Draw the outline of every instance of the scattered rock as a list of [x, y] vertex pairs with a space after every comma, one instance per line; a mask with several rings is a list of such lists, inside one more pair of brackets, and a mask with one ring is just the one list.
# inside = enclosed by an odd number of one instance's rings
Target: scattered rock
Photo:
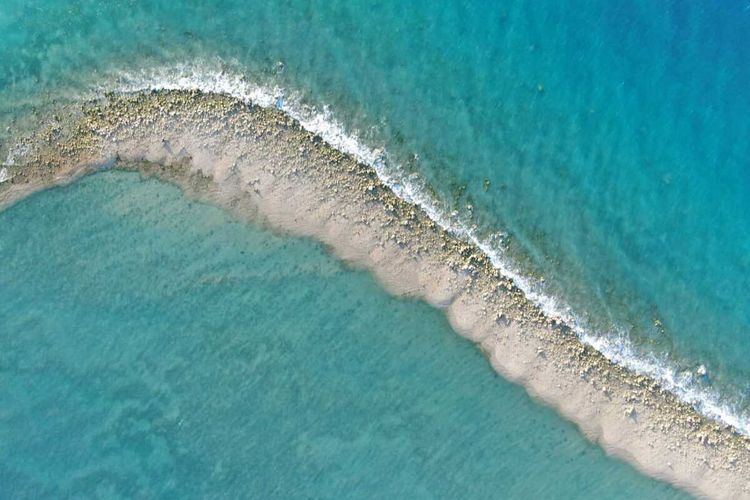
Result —
[[498, 313], [495, 320], [497, 324], [507, 327], [511, 325], [511, 319], [507, 317], [504, 313]]

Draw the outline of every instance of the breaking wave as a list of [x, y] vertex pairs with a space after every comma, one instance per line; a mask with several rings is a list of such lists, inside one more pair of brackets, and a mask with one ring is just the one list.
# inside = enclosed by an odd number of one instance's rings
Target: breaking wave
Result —
[[502, 248], [503, 233], [481, 236], [477, 226], [448, 207], [433, 195], [426, 182], [419, 174], [408, 172], [390, 158], [386, 149], [370, 147], [343, 126], [326, 105], [322, 108], [304, 104], [301, 95], [273, 85], [265, 86], [250, 81], [239, 71], [228, 70], [226, 64], [201, 62], [154, 69], [118, 73], [99, 86], [98, 91], [132, 92], [154, 90], [196, 90], [208, 93], [227, 94], [249, 104], [278, 108], [300, 122], [305, 129], [318, 135], [335, 148], [351, 155], [374, 169], [381, 180], [399, 197], [422, 208], [429, 217], [446, 230], [459, 238], [472, 243], [482, 250], [501, 273], [512, 280], [519, 289], [549, 317], [566, 324], [575, 332], [582, 342], [594, 348], [611, 361], [639, 374], [645, 375], [655, 380], [663, 387], [707, 417], [732, 427], [750, 437], [750, 417], [729, 405], [716, 389], [701, 384], [700, 375], [678, 368], [668, 355], [645, 352], [632, 343], [624, 333], [591, 331], [567, 304], [546, 292], [543, 283], [520, 272]]

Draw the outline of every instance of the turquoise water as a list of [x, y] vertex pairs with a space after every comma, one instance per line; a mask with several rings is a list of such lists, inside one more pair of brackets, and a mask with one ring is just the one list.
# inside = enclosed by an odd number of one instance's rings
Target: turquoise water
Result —
[[[504, 231], [503, 250], [523, 273], [546, 277], [540, 291], [559, 300], [558, 309], [569, 307], [595, 339], [630, 338], [637, 359], [674, 368], [665, 372], [698, 406], [714, 397], [706, 411], [723, 416], [746, 430], [750, 387], [750, 272], [750, 90], [750, 5], [745, 1], [709, 2], [653, 1], [581, 1], [572, 6], [554, 1], [444, 2], [436, 9], [434, 2], [294, 1], [210, 1], [202, 2], [5, 0], [0, 8], [0, 119], [12, 126], [0, 134], [13, 135], [13, 118], [52, 100], [76, 99], [94, 89], [115, 89], [121, 72], [158, 68], [178, 75], [185, 64], [200, 73], [215, 73], [218, 66], [264, 85], [279, 85], [303, 102], [330, 109], [334, 118], [372, 147], [386, 147], [392, 163], [421, 174], [444, 204], [485, 233]], [[702, 363], [710, 376], [699, 380], [690, 374]], [[608, 346], [615, 355], [622, 345]]]
[[277, 236], [235, 219], [216, 208], [188, 200], [174, 187], [130, 173], [107, 172], [34, 195], [0, 214], [0, 468], [0, 498], [679, 498], [682, 494], [636, 473], [630, 466], [610, 458], [550, 410], [532, 401], [521, 388], [499, 379], [475, 347], [452, 332], [443, 315], [421, 302], [392, 299], [365, 273], [344, 268], [314, 242]]

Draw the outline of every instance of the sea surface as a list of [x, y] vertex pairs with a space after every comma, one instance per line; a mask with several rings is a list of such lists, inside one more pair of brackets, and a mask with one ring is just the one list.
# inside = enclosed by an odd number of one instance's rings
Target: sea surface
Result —
[[683, 494], [638, 473], [627, 464], [609, 457], [551, 410], [530, 399], [523, 389], [498, 377], [477, 349], [452, 331], [443, 314], [422, 302], [390, 298], [366, 272], [346, 268], [313, 241], [283, 237], [236, 219], [217, 208], [185, 198], [179, 188], [133, 173], [107, 172], [33, 195], [0, 214], [0, 498], [683, 498]]
[[[565, 317], [585, 339], [617, 361], [654, 377], [708, 415], [750, 433], [750, 63], [750, 1], [697, 2], [654, 0], [578, 1], [575, 5], [548, 0], [405, 2], [346, 0], [107, 1], [2, 0], [0, 7], [0, 153], [0, 164], [14, 161], [19, 135], [55, 104], [78, 101], [116, 90], [168, 87], [225, 91], [285, 109], [338, 145], [374, 163], [398, 193], [423, 203], [437, 219], [478, 242], [549, 312]], [[50, 240], [67, 225], [63, 222], [48, 231], [29, 222], [28, 232]], [[106, 282], [119, 271], [119, 258], [108, 267]], [[36, 272], [30, 261], [22, 273]]]
[[750, 432], [750, 95], [750, 1], [698, 2], [651, 0], [580, 1], [572, 5], [548, 0], [429, 2], [238, 0], [204, 2], [3, 0], [0, 10], [0, 147], [11, 163], [15, 137], [52, 103], [71, 102], [118, 89], [169, 86], [235, 91], [310, 118], [309, 125], [339, 138], [340, 144], [379, 162], [395, 186], [426, 202], [450, 224], [472, 233], [545, 309], [574, 323], [582, 337], [617, 361], [651, 375], [708, 415]]

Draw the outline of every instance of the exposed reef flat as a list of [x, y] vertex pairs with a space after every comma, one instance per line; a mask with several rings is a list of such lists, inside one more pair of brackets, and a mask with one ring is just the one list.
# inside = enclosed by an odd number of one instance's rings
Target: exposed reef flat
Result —
[[103, 168], [133, 169], [179, 184], [188, 194], [211, 201], [242, 216], [294, 234], [313, 237], [327, 244], [340, 258], [370, 270], [391, 293], [421, 298], [445, 311], [455, 331], [477, 343], [498, 373], [525, 386], [529, 392], [577, 424], [588, 437], [650, 475], [668, 481], [699, 496], [719, 498], [750, 498], [750, 439], [707, 419], [650, 379], [620, 368], [583, 343], [565, 326], [546, 317], [510, 280], [501, 275], [479, 249], [445, 232], [419, 208], [395, 196], [370, 167], [333, 148], [280, 111], [248, 105], [230, 96], [186, 91], [165, 91], [114, 95], [49, 118], [41, 128], [18, 143], [6, 165], [0, 187], [0, 209], [34, 191]]

